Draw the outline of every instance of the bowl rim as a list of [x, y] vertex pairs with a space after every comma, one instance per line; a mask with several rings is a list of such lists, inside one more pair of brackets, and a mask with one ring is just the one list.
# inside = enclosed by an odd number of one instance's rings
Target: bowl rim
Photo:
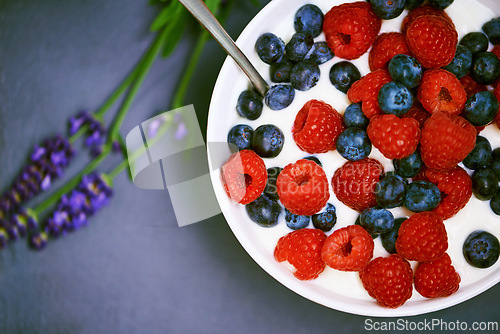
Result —
[[[213, 115], [218, 105], [223, 102], [224, 91], [231, 88], [229, 83], [224, 80], [227, 76], [240, 71], [232, 59], [228, 56], [223, 63], [215, 84], [210, 102], [207, 125], [207, 154], [210, 173], [210, 177], [215, 194], [222, 213], [227, 223], [238, 241], [254, 261], [272, 277], [292, 291], [311, 301], [332, 309], [357, 315], [373, 317], [395, 317], [420, 315], [445, 309], [454, 306], [470, 299], [489, 289], [500, 282], [500, 275], [493, 273], [485, 280], [481, 279], [481, 285], [469, 287], [460, 293], [444, 298], [427, 299], [414, 305], [407, 304], [395, 309], [383, 308], [374, 301], [367, 306], [354, 303], [349, 305], [340, 300], [333, 300], [321, 295], [313, 290], [303, 289], [307, 282], [297, 280], [293, 275], [283, 275], [283, 271], [277, 270], [277, 264], [269, 261], [254, 248], [251, 238], [242, 231], [234, 222], [234, 218], [231, 214], [230, 202], [220, 183], [220, 173], [219, 166], [214, 166], [214, 156], [211, 151], [210, 143], [214, 141], [216, 125], [214, 125], [215, 119]], [[251, 32], [262, 23], [267, 15], [281, 6], [288, 0], [274, 0], [265, 5], [252, 19], [245, 27], [237, 39], [235, 44], [240, 45], [255, 33]], [[347, 0], [346, 2], [353, 2], [357, 0]]]

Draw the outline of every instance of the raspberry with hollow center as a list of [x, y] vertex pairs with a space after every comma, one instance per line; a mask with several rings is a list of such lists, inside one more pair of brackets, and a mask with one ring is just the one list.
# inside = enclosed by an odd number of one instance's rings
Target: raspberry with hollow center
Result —
[[267, 170], [262, 158], [257, 155], [254, 151], [248, 150], [242, 150], [231, 155], [222, 167], [220, 176], [223, 187], [228, 196], [240, 204], [247, 204], [253, 201], [261, 195], [265, 188], [267, 180]]
[[328, 181], [325, 173], [321, 167], [315, 162], [306, 159], [302, 159], [288, 165], [282, 170], [277, 179], [276, 184], [277, 190], [280, 200], [285, 207], [293, 214], [310, 216], [320, 211], [326, 204], [329, 198]]
[[349, 225], [349, 226], [336, 230], [329, 236], [327, 238], [323, 246], [321, 254], [323, 260], [331, 268], [343, 271], [359, 271], [370, 261], [373, 256], [374, 244], [373, 239], [367, 231], [362, 227], [358, 225]]
[[445, 112], [451, 115], [459, 115], [464, 108], [467, 98], [467, 94], [462, 85], [455, 75], [443, 69], [433, 69], [425, 71], [418, 89], [418, 99], [425, 109], [432, 114], [437, 111]]
[[333, 7], [325, 14], [324, 18], [323, 29], [327, 43], [335, 55], [341, 58], [349, 60], [357, 59], [367, 51], [373, 43], [380, 30], [381, 24], [381, 20], [373, 11], [370, 4], [364, 1], [359, 1], [352, 3], [346, 3]]

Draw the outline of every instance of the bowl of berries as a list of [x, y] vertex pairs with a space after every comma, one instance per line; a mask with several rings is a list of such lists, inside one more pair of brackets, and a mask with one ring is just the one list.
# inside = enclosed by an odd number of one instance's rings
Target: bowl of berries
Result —
[[212, 184], [221, 209], [233, 233], [251, 257], [274, 278], [303, 297], [336, 310], [367, 316], [406, 316], [426, 313], [450, 307], [480, 294], [500, 281], [500, 108], [500, 3], [486, 0], [408, 0], [404, 1], [274, 0], [261, 10], [235, 41], [271, 87], [264, 96], [259, 95], [231, 58], [224, 62], [213, 92], [208, 121], [207, 142]]

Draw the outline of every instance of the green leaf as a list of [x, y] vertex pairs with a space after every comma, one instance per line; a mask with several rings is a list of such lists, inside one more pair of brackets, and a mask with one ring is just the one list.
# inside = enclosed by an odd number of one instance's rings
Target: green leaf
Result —
[[214, 17], [217, 13], [221, 2], [221, 0], [206, 0], [205, 3], [208, 8], [214, 15]]
[[186, 25], [187, 11], [185, 10], [180, 10], [175, 21], [170, 23], [165, 29], [168, 29], [167, 36], [168, 36], [163, 47], [162, 56], [167, 57], [173, 52], [175, 48], [178, 44], [183, 34]]
[[152, 23], [150, 27], [150, 30], [154, 32], [159, 30], [171, 21], [176, 19], [176, 15], [181, 8], [183, 6], [177, 1], [172, 1], [164, 8], [163, 8], [157, 16]]

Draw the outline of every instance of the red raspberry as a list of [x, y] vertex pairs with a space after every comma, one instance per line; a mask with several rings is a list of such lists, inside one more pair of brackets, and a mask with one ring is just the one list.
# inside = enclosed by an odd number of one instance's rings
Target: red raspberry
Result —
[[326, 237], [323, 231], [316, 229], [310, 229], [306, 228], [294, 231], [280, 238], [274, 251], [274, 258], [279, 262], [288, 261], [296, 270], [293, 275], [300, 280], [311, 280], [317, 278], [326, 266], [321, 257], [321, 250], [325, 241]]
[[392, 114], [387, 114], [383, 115], [377, 115], [371, 118], [370, 122], [367, 129], [367, 133], [374, 147], [376, 147], [387, 159], [400, 159], [410, 156], [417, 148], [420, 137], [420, 126], [417, 120], [410, 118], [400, 118]]
[[383, 113], [378, 104], [378, 94], [381, 87], [387, 83], [392, 81], [388, 71], [384, 69], [380, 69], [369, 73], [364, 76], [359, 80], [353, 83], [347, 93], [347, 96], [349, 100], [355, 103], [362, 102], [361, 108], [366, 117], [370, 118], [375, 115]]
[[381, 306], [389, 308], [396, 308], [404, 304], [407, 300], [411, 298], [413, 289], [413, 274], [410, 263], [397, 254], [393, 254], [387, 257], [378, 257], [373, 260], [363, 269], [359, 273], [360, 278], [365, 289], [371, 297], [376, 299]]
[[445, 112], [451, 115], [459, 115], [465, 105], [467, 99], [467, 95], [459, 80], [451, 73], [443, 69], [432, 69], [424, 72], [421, 82], [418, 88], [418, 99], [425, 109], [432, 114], [437, 111]]
[[433, 211], [435, 213], [439, 215], [444, 220], [448, 219], [452, 217], [465, 207], [472, 195], [472, 182], [470, 176], [464, 169], [459, 166], [457, 166], [446, 172], [442, 172], [432, 169], [427, 169], [424, 174], [428, 181], [434, 183], [438, 187], [442, 194], [442, 199], [440, 203]]
[[442, 218], [436, 214], [431, 212], [416, 213], [402, 223], [398, 233], [398, 237], [396, 243], [396, 249], [398, 254], [409, 260], [421, 261], [422, 262], [435, 260], [443, 255], [446, 251], [448, 247], [448, 242], [447, 233]]
[[311, 154], [318, 153], [324, 153], [335, 149], [335, 140], [344, 129], [342, 117], [337, 111], [328, 104], [322, 101], [314, 100], [310, 100], [305, 104], [297, 114], [292, 129], [293, 137], [298, 147], [302, 150]]
[[441, 112], [435, 112], [425, 123], [422, 131], [420, 143], [421, 157], [427, 167], [439, 170], [448, 170], [454, 167], [466, 157], [474, 147], [477, 133], [475, 127], [465, 119], [459, 116], [451, 116]]
[[228, 196], [240, 204], [247, 204], [259, 197], [265, 188], [267, 180], [267, 170], [262, 158], [257, 155], [254, 151], [248, 150], [242, 150], [231, 155], [221, 168], [221, 181], [224, 189]]
[[445, 253], [443, 256], [435, 260], [429, 262], [419, 263], [415, 271], [415, 282], [414, 280], [415, 287], [418, 293], [427, 298], [444, 297], [449, 296], [457, 291], [461, 280], [460, 276], [456, 271], [452, 264], [451, 258]]
[[459, 80], [466, 93], [467, 98], [471, 97], [474, 94], [482, 91], [486, 91], [487, 87], [484, 85], [478, 83], [468, 75], [465, 75]]
[[377, 205], [374, 191], [376, 185], [384, 171], [382, 164], [376, 160], [369, 157], [359, 161], [349, 161], [335, 171], [332, 181], [333, 191], [338, 199], [347, 206], [354, 210], [360, 211]]
[[326, 204], [329, 198], [328, 180], [324, 171], [317, 163], [302, 158], [295, 163], [288, 164], [281, 172], [278, 177], [276, 182], [277, 192], [281, 202], [291, 213], [298, 215], [312, 215], [320, 211]]
[[458, 35], [453, 24], [449, 21], [439, 16], [431, 15], [422, 15], [417, 17], [409, 24], [406, 32], [407, 44], [411, 52], [424, 68], [439, 68], [448, 64], [453, 60], [458, 42]]
[[389, 33], [383, 33], [378, 36], [375, 41], [369, 53], [369, 66], [371, 71], [379, 69], [387, 68], [389, 62], [395, 55], [399, 54], [403, 54], [410, 55], [409, 49], [406, 43], [406, 36], [398, 32], [391, 32]]
[[447, 20], [452, 24], [453, 24], [451, 19], [445, 11], [437, 9], [428, 4], [418, 7], [413, 10], [409, 11], [407, 16], [403, 19], [402, 23], [401, 32], [405, 33], [410, 23], [412, 23], [414, 19], [420, 16], [425, 15], [434, 15], [439, 16]]
[[430, 114], [422, 107], [420, 103], [415, 103], [410, 109], [403, 117], [404, 118], [414, 118], [419, 124], [420, 128], [422, 128], [425, 122], [430, 116]]
[[347, 3], [332, 7], [324, 16], [323, 30], [328, 44], [336, 56], [350, 60], [358, 58], [366, 52], [373, 43], [381, 28], [381, 20], [373, 11], [370, 4], [364, 1], [360, 1], [352, 3]]
[[373, 239], [367, 231], [362, 227], [358, 225], [349, 225], [349, 226], [336, 230], [330, 235], [327, 238], [322, 249], [321, 255], [324, 262], [330, 267], [337, 270], [346, 271], [359, 271], [369, 263], [373, 256], [374, 244]]

